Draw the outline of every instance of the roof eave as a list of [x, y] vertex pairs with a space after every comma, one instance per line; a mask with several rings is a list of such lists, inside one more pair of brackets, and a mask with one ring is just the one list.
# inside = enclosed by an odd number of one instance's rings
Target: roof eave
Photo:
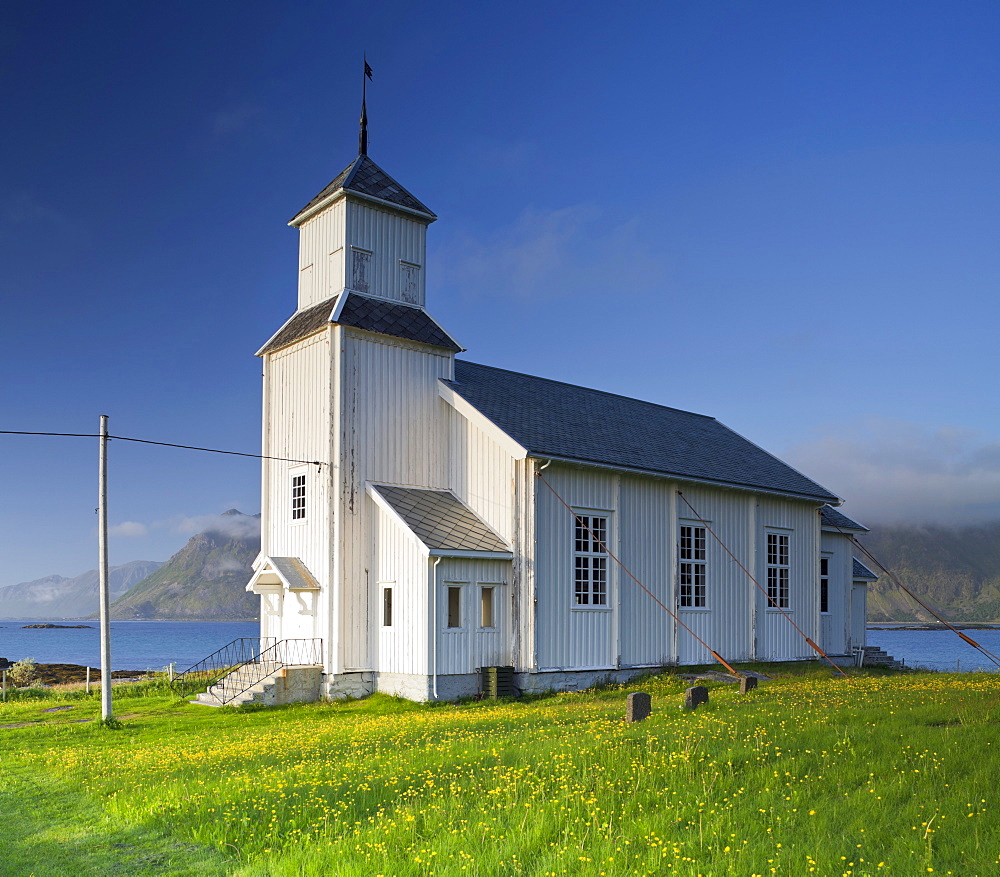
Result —
[[745, 484], [717, 479], [689, 476], [674, 473], [573, 458], [533, 451], [529, 451], [528, 456], [534, 459], [545, 460], [578, 466], [588, 466], [613, 471], [618, 471], [675, 481], [687, 484], [705, 484], [753, 493], [787, 497], [825, 504], [832, 504], [828, 496], [824, 496]]
[[401, 205], [370, 195], [341, 187], [319, 202], [312, 206], [304, 209], [289, 221], [288, 226], [298, 228], [310, 219], [336, 202], [348, 196], [375, 204], [389, 210], [399, 212], [419, 218], [429, 224], [437, 220], [437, 215], [428, 210], [423, 211]]

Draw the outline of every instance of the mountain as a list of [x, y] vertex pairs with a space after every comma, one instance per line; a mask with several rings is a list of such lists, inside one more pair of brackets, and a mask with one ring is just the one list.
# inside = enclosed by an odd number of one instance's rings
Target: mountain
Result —
[[[62, 619], [79, 618], [99, 611], [99, 575], [97, 570], [91, 570], [72, 578], [54, 575], [29, 582], [0, 587], [0, 617], [10, 619]], [[145, 561], [135, 561], [109, 569], [110, 598], [114, 599], [123, 595], [139, 582], [163, 566], [163, 562]]]
[[[950, 621], [993, 622], [1000, 621], [1000, 521], [987, 524], [961, 527], [900, 525], [894, 526], [876, 526], [860, 540], [901, 582]], [[868, 621], [932, 621], [932, 617], [884, 575], [868, 590]]]
[[260, 548], [260, 515], [249, 516], [232, 509], [221, 515], [204, 530], [191, 538], [186, 545], [163, 565], [111, 605], [111, 618], [118, 620], [252, 620], [259, 616], [259, 597], [244, 590], [252, 572], [251, 565]]

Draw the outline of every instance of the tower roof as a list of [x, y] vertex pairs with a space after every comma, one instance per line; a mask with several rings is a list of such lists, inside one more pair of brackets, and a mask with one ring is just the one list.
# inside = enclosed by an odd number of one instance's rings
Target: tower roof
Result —
[[316, 207], [329, 199], [341, 190], [396, 206], [410, 212], [421, 214], [432, 221], [437, 218], [435, 214], [380, 168], [366, 155], [359, 155], [352, 163], [339, 174], [315, 197], [293, 217], [289, 224], [294, 226], [303, 221]]

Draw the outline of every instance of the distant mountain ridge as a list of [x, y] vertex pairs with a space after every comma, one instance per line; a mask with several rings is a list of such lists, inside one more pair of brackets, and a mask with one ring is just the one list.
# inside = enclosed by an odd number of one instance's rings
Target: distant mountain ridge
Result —
[[[76, 619], [99, 611], [99, 575], [97, 570], [91, 570], [74, 577], [52, 575], [33, 581], [0, 587], [0, 618], [15, 619]], [[126, 593], [135, 585], [163, 566], [163, 562], [151, 561], [135, 561], [109, 569], [110, 597], [114, 599]]]
[[252, 574], [252, 563], [260, 549], [260, 515], [248, 516], [232, 508], [189, 540], [185, 546], [160, 567], [112, 604], [111, 617], [116, 620], [189, 620], [193, 621], [254, 620], [259, 616], [259, 596], [246, 592], [245, 587]]
[[[860, 540], [902, 583], [951, 621], [986, 622], [1000, 621], [1000, 521], [986, 524], [953, 528], [937, 525], [910, 525], [876, 526]], [[932, 621], [933, 617], [883, 575], [868, 591], [868, 618], [870, 622], [893, 621]]]

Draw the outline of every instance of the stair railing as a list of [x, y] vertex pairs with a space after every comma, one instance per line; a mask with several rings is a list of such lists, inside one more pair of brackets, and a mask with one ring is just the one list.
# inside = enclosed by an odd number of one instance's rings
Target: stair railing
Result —
[[181, 673], [174, 676], [170, 686], [181, 696], [186, 696], [208, 688], [236, 668], [253, 660], [260, 654], [273, 646], [278, 641], [273, 637], [250, 637], [236, 639], [191, 666]]
[[294, 666], [322, 666], [322, 639], [289, 639], [278, 641], [238, 667], [233, 667], [227, 675], [208, 686], [207, 691], [224, 705], [250, 689], [283, 667]]

